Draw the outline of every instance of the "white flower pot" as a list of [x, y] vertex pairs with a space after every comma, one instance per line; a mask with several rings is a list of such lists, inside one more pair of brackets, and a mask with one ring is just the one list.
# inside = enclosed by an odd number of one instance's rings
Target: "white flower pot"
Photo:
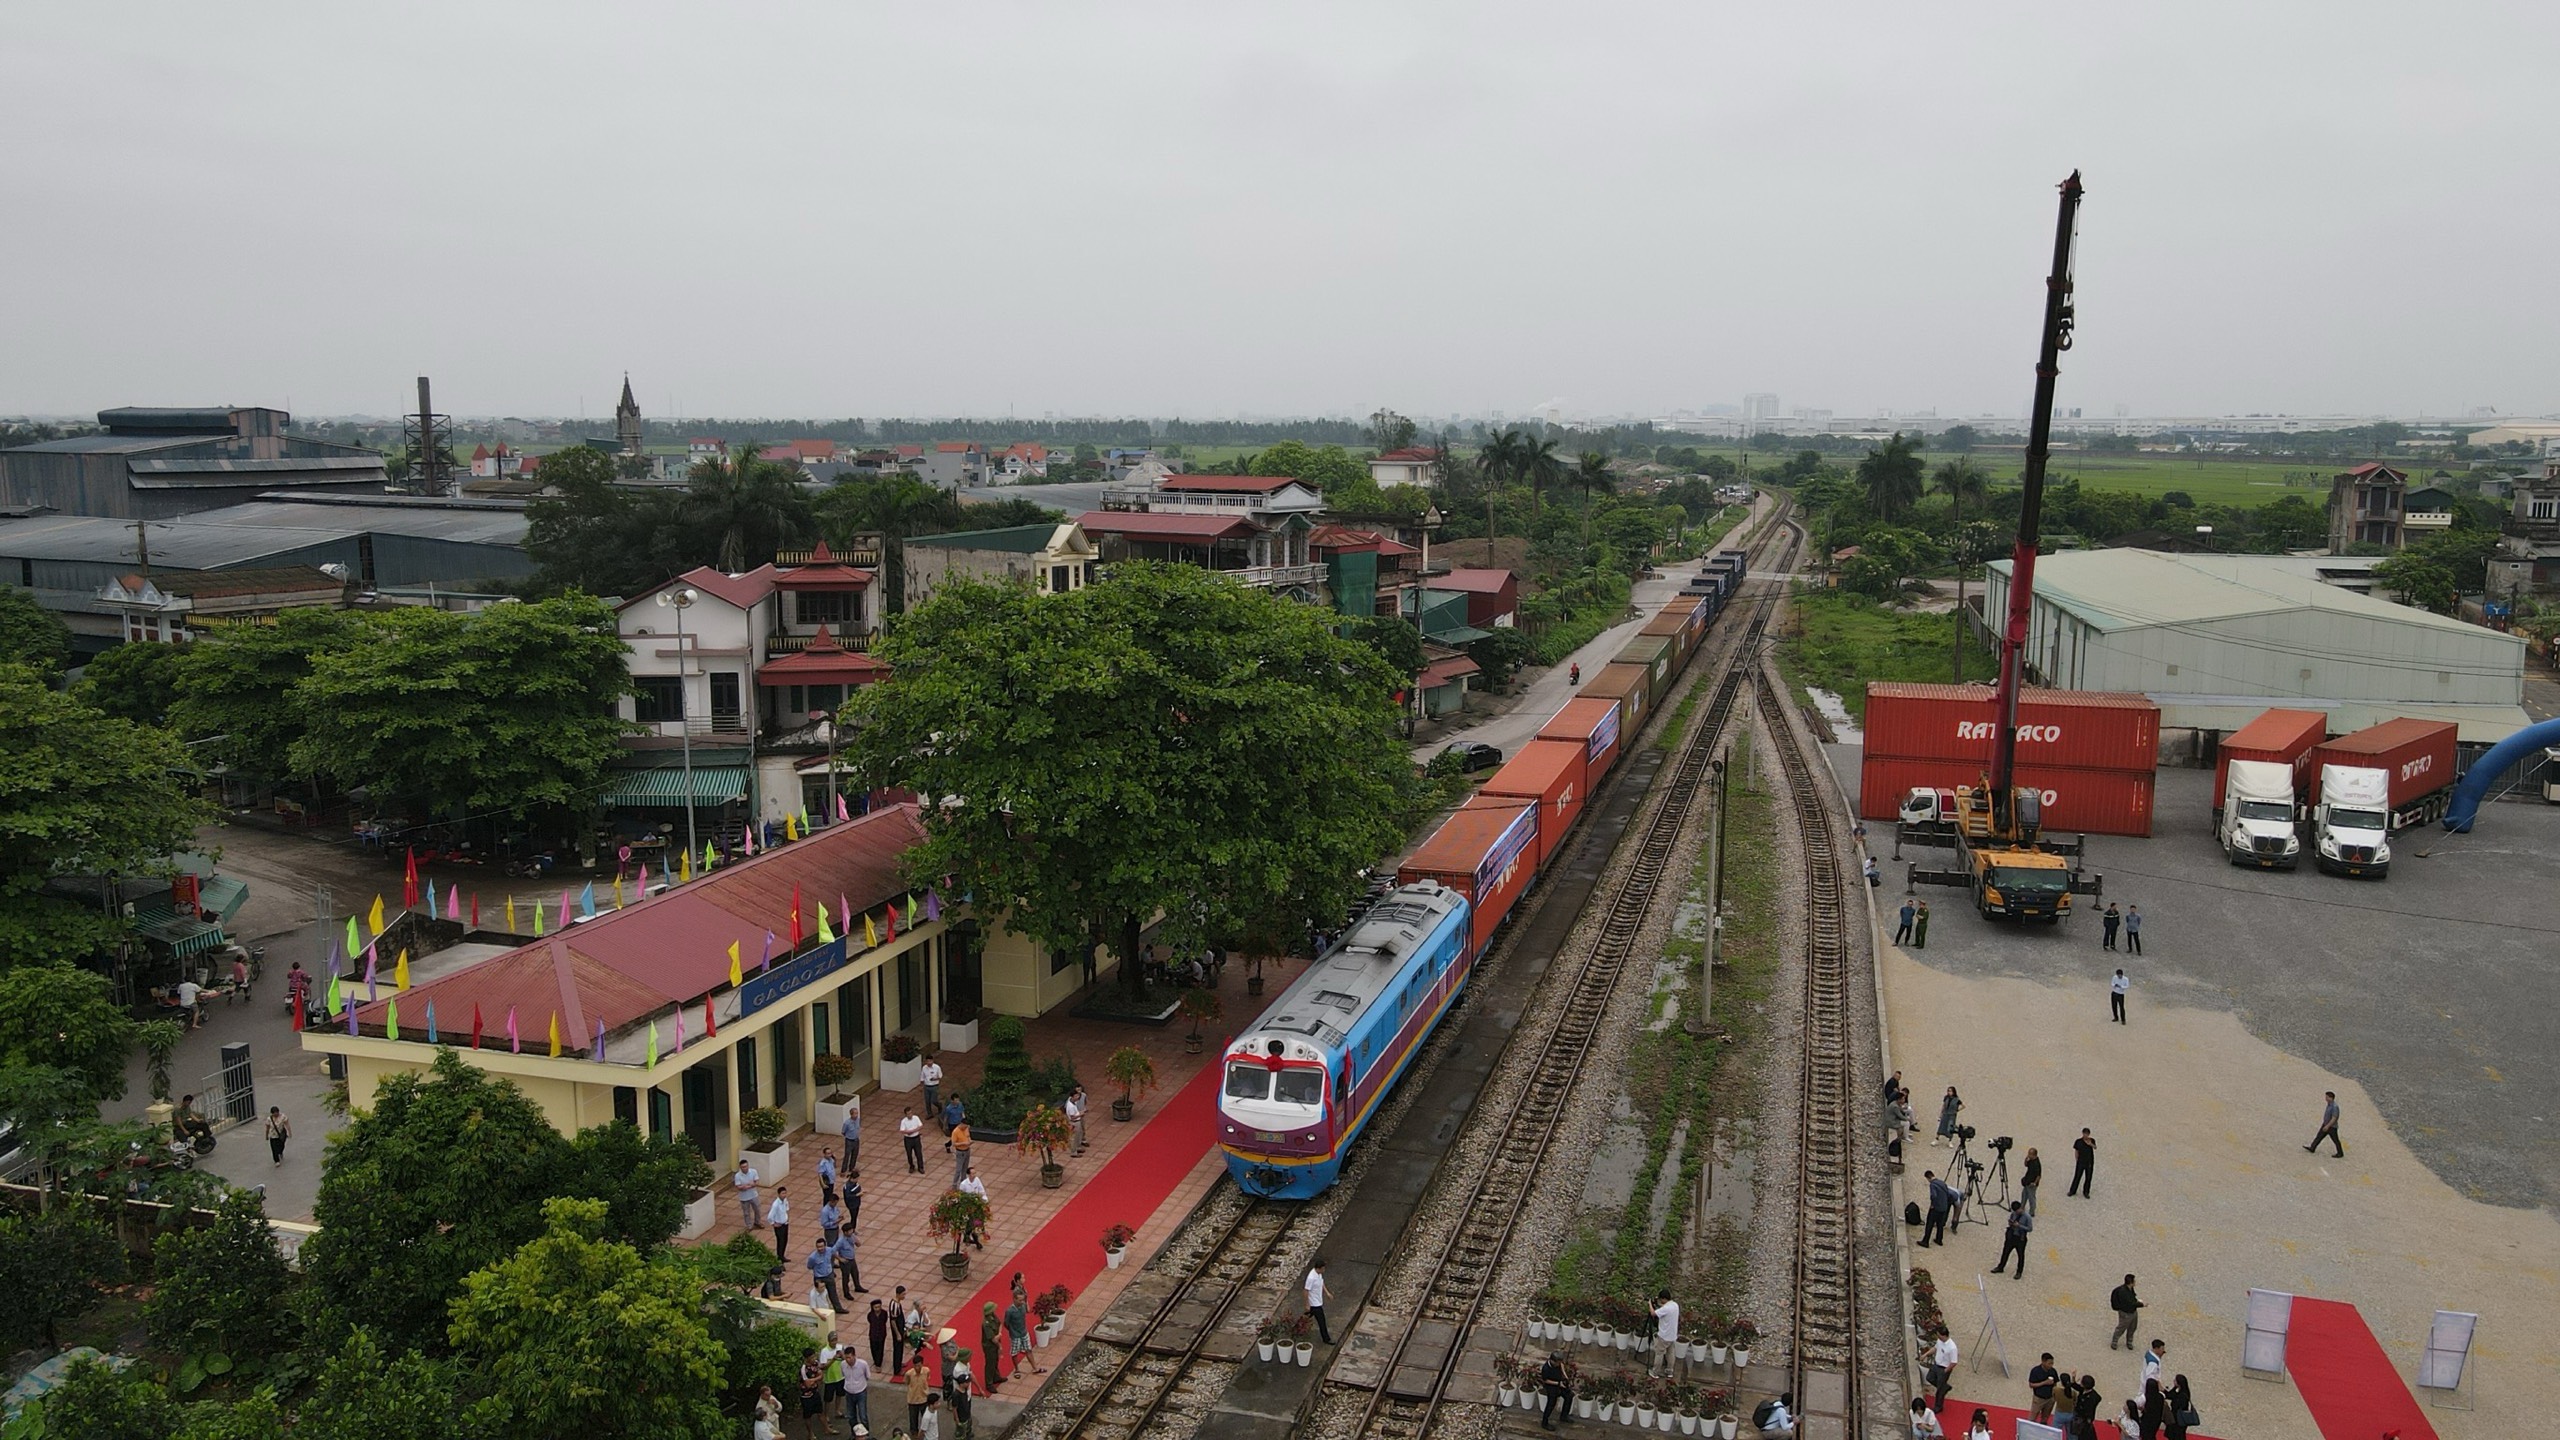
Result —
[[1708, 1357], [1711, 1363], [1717, 1365], [1725, 1365], [1728, 1355], [1728, 1348], [1722, 1343], [1711, 1343], [1708, 1348]]
[[1669, 1433], [1675, 1429], [1676, 1417], [1675, 1412], [1664, 1410], [1657, 1412], [1656, 1427], [1660, 1432]]
[[908, 1061], [896, 1062], [883, 1060], [880, 1065], [880, 1084], [883, 1093], [894, 1094], [917, 1090], [921, 1087], [922, 1058]]
[[787, 1176], [791, 1161], [791, 1147], [787, 1141], [774, 1141], [768, 1150], [750, 1144], [745, 1151], [767, 1187]]
[[1656, 1412], [1650, 1405], [1638, 1405], [1635, 1409], [1635, 1422], [1639, 1428], [1651, 1428], [1654, 1422]]
[[1518, 1399], [1517, 1387], [1505, 1382], [1498, 1387], [1498, 1400], [1499, 1408], [1513, 1408]]
[[715, 1222], [717, 1209], [717, 1196], [713, 1191], [705, 1190], [694, 1196], [685, 1206], [683, 1223], [679, 1231], [679, 1239], [695, 1239], [708, 1232]]
[[1576, 1418], [1589, 1419], [1595, 1417], [1596, 1403], [1593, 1399], [1587, 1397], [1577, 1397], [1574, 1403]]
[[850, 1103], [833, 1102], [821, 1097], [815, 1104], [814, 1129], [821, 1140], [831, 1137], [840, 1137], [845, 1119], [852, 1107]]
[[1717, 1421], [1719, 1434], [1722, 1440], [1736, 1440], [1739, 1424], [1738, 1417], [1720, 1416]]
[[1591, 1345], [1596, 1343], [1596, 1331], [1594, 1326], [1587, 1324], [1578, 1324], [1575, 1328], [1575, 1337], [1582, 1345]]
[[1616, 1417], [1619, 1423], [1626, 1424], [1633, 1424], [1636, 1412], [1635, 1407], [1631, 1402], [1620, 1402], [1616, 1407]]
[[1747, 1348], [1736, 1347], [1732, 1352], [1732, 1361], [1737, 1368], [1746, 1367], [1750, 1364], [1750, 1356], [1752, 1352]]
[[1268, 1363], [1273, 1360], [1277, 1347], [1275, 1342], [1257, 1342], [1257, 1357], [1259, 1361]]
[[1685, 1435], [1697, 1435], [1700, 1421], [1696, 1415], [1680, 1415], [1678, 1419], [1678, 1433]]
[[1121, 1249], [1105, 1249], [1106, 1269], [1116, 1270], [1121, 1267], [1125, 1257], [1125, 1251]]
[[938, 1036], [941, 1050], [954, 1053], [965, 1053], [977, 1047], [980, 1025], [976, 1019], [962, 1024], [956, 1024], [945, 1021], [940, 1023]]
[[1300, 1366], [1311, 1367], [1313, 1362], [1315, 1346], [1311, 1343], [1301, 1342], [1295, 1348], [1295, 1354], [1297, 1362]]

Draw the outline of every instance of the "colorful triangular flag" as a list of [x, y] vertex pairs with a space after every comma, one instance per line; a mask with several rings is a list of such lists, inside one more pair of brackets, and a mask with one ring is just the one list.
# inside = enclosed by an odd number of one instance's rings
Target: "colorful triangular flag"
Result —
[[334, 1015], [343, 1008], [341, 983], [333, 965], [330, 973], [325, 994], [325, 1012]]
[[371, 943], [365, 949], [365, 980], [367, 989], [366, 1002], [371, 1004], [379, 997], [376, 981], [377, 973], [377, 951]]
[[505, 913], [506, 919], [506, 928], [509, 933], [515, 933], [517, 929], [517, 920], [515, 902], [512, 893], [507, 896]]
[[613, 880], [614, 892], [614, 905], [617, 910], [623, 908], [625, 904], [622, 875], [618, 868]]
[[817, 923], [818, 921], [817, 940], [822, 944], [832, 943], [837, 938], [831, 925], [828, 909], [821, 903], [818, 907]]
[[729, 944], [727, 952], [729, 963], [728, 975], [730, 986], [735, 987], [743, 983], [740, 958], [740, 943], [734, 940]]
[[533, 913], [532, 922], [533, 934], [537, 937], [543, 936], [545, 932], [543, 901], [537, 897], [533, 902]]
[[521, 1053], [521, 1046], [517, 1020], [517, 1007], [511, 1004], [508, 1010], [506, 1031], [511, 1053]]
[[796, 815], [786, 813], [784, 821], [784, 837], [786, 841], [797, 841], [799, 837], [799, 828]]
[[548, 1035], [549, 1055], [554, 1058], [561, 1056], [562, 1046], [559, 1012], [555, 1008], [550, 1018]]
[[657, 1028], [653, 1019], [649, 1024], [647, 1034], [646, 1066], [653, 1068], [657, 1065], [659, 1058], [659, 1046]]
[[[451, 921], [459, 921], [462, 917], [462, 899], [457, 881], [449, 886], [446, 908], [446, 918]], [[476, 927], [476, 896], [473, 921]]]
[[941, 909], [937, 890], [929, 890], [926, 895], [925, 902], [925, 913], [928, 922], [937, 921], [941, 918]]
[[433, 1045], [441, 1043], [437, 1025], [434, 1001], [431, 996], [426, 1003], [426, 1023], [429, 1043]]
[[907, 925], [911, 930], [917, 922], [919, 907], [919, 902], [912, 891], [906, 896], [905, 919]]
[[405, 847], [404, 894], [404, 907], [415, 907], [418, 903], [419, 875], [414, 847]]
[[594, 1060], [600, 1062], [605, 1059], [606, 1031], [604, 1021], [599, 1017], [596, 1021], [591, 1055]]
[[865, 944], [866, 948], [875, 948], [880, 944], [878, 933], [870, 914], [866, 912], [863, 917], [863, 925]]
[[403, 990], [409, 987], [408, 951], [404, 946], [398, 953], [395, 963], [394, 989]]
[[395, 1041], [399, 1039], [399, 1033], [397, 1007], [397, 998], [396, 993], [386, 1008], [385, 1021], [387, 1038]]
[[556, 922], [559, 927], [566, 928], [569, 924], [572, 899], [569, 889], [564, 885], [556, 912]]
[[359, 931], [359, 918], [351, 914], [347, 921], [346, 940], [346, 955], [351, 963], [364, 946]]
[[769, 971], [771, 963], [776, 936], [773, 931], [768, 930], [765, 932], [762, 958], [760, 964], [760, 970]]
[[706, 840], [703, 849], [703, 868], [706, 873], [717, 867], [719, 857], [713, 842]]
[[480, 902], [479, 897], [475, 891], [470, 902], [470, 926], [474, 929], [479, 928], [480, 920]]
[[376, 938], [385, 930], [385, 909], [383, 896], [378, 893], [374, 898], [368, 914], [368, 926]]
[[834, 796], [836, 819], [841, 822], [849, 821], [851, 817], [843, 794], [839, 793]]
[[680, 854], [681, 866], [678, 877], [681, 882], [689, 882], [692, 877], [692, 858], [691, 853], [688, 849]]
[[481, 1048], [483, 1031], [483, 1016], [480, 1004], [475, 1000], [473, 1008], [471, 1034], [471, 1048], [476, 1051]]
[[743, 829], [741, 844], [741, 854], [746, 857], [752, 857], [756, 852], [756, 825], [751, 823]]
[[790, 915], [791, 929], [791, 942], [794, 952], [799, 948], [803, 940], [802, 901], [800, 885], [794, 882]]
[[430, 883], [424, 889], [425, 903], [430, 920], [438, 920], [442, 918], [439, 914], [436, 894]]
[[886, 938], [893, 944], [897, 937], [898, 927], [898, 911], [896, 905], [893, 903], [886, 907], [886, 913], [887, 917], [885, 929]]
[[713, 1010], [711, 997], [707, 995], [703, 999], [704, 1009], [706, 1038], [716, 1038], [716, 1017]]
[[680, 1054], [686, 1044], [686, 1033], [684, 1017], [680, 1006], [675, 1010], [674, 1023], [674, 1048], [673, 1053]]
[[591, 918], [596, 914], [595, 891], [591, 879], [586, 884], [581, 894], [579, 902], [582, 915]]

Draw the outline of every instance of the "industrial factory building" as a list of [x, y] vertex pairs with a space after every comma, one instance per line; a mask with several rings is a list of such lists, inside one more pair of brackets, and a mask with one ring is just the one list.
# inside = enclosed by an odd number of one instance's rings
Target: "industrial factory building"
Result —
[[[2053, 554], [2038, 559], [2027, 655], [2033, 682], [2066, 689], [2142, 693], [2161, 706], [2162, 728], [2229, 732], [2273, 704], [2325, 711], [2333, 734], [2401, 716], [2454, 720], [2465, 743], [2493, 743], [2530, 723], [2521, 702], [2526, 648], [2522, 639], [2326, 584], [2299, 559], [2106, 549]], [[2008, 603], [2009, 560], [1988, 564], [1984, 614], [1996, 626]]]

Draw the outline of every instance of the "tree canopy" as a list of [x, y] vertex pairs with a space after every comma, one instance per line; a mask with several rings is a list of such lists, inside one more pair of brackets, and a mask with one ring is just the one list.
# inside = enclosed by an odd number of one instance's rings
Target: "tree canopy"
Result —
[[176, 679], [184, 664], [186, 646], [152, 642], [133, 642], [115, 646], [87, 662], [73, 692], [78, 699], [112, 717], [150, 725], [166, 724], [176, 697]]
[[1189, 567], [1128, 562], [1107, 581], [1064, 596], [1036, 596], [1014, 588], [954, 584], [911, 613], [880, 650], [894, 676], [862, 692], [852, 755], [867, 778], [952, 802], [926, 805], [927, 840], [910, 862], [916, 876], [958, 875], [962, 886], [1010, 909], [1010, 925], [1049, 946], [1079, 950], [1108, 935], [1128, 955], [1143, 920], [1161, 913], [1164, 937], [1175, 946], [1227, 941], [1339, 914], [1358, 890], [1357, 872], [1398, 843], [1411, 782], [1390, 695], [1402, 681], [1371, 647], [1333, 635], [1324, 613]]
[[59, 618], [38, 604], [32, 591], [13, 584], [0, 586], [0, 666], [14, 664], [23, 666], [48, 679], [62, 668], [69, 649], [69, 630]]
[[710, 564], [735, 573], [772, 561], [779, 550], [806, 544], [815, 534], [814, 514], [797, 466], [764, 459], [746, 445], [729, 458], [696, 462], [685, 489], [619, 485], [613, 456], [579, 446], [544, 457], [539, 472], [548, 492], [528, 502], [526, 548], [538, 565], [534, 588], [546, 594], [577, 590], [596, 595], [634, 595], [686, 570]]
[[1897, 432], [1884, 446], [1870, 450], [1857, 466], [1857, 477], [1870, 509], [1881, 518], [1894, 519], [1902, 515], [1923, 494], [1925, 475], [1924, 462], [1917, 441]]
[[498, 1440], [545, 1440], [574, 1435], [641, 1437], [645, 1440], [691, 1440], [729, 1432], [715, 1399], [724, 1374], [726, 1351], [710, 1334], [699, 1282], [678, 1267], [651, 1265], [635, 1247], [607, 1237], [604, 1202], [556, 1197], [542, 1205], [543, 1233], [507, 1258], [469, 1276], [453, 1305], [450, 1338], [458, 1356], [477, 1371], [486, 1392], [468, 1407], [471, 1421]]
[[23, 666], [0, 665], [0, 964], [83, 959], [112, 944], [123, 925], [89, 907], [42, 893], [50, 876], [128, 872], [149, 869], [192, 842], [193, 832], [213, 815], [195, 791], [188, 754], [167, 731], [106, 716], [73, 697], [51, 690]]

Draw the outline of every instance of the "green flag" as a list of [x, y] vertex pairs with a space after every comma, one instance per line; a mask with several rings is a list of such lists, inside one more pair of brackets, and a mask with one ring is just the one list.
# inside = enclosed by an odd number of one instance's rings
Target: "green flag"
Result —
[[386, 1012], [386, 1037], [395, 1041], [399, 1039], [399, 1026], [397, 1014], [397, 994], [388, 1001]]
[[326, 1013], [334, 1016], [343, 1009], [339, 976], [333, 970], [330, 976], [326, 994]]
[[351, 962], [361, 952], [363, 945], [359, 930], [357, 917], [351, 914], [347, 921], [346, 943], [347, 955]]
[[647, 1038], [646, 1065], [653, 1068], [657, 1064], [659, 1055], [658, 1036], [654, 1020], [649, 1023]]

